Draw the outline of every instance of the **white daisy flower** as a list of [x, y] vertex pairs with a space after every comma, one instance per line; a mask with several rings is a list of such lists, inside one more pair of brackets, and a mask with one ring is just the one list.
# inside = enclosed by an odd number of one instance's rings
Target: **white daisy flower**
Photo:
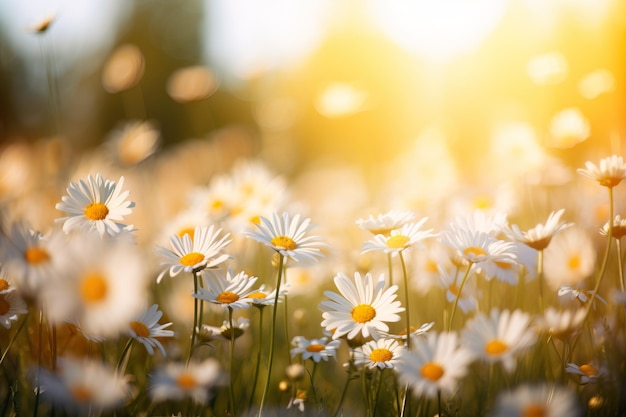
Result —
[[551, 245], [545, 250], [544, 269], [547, 284], [556, 292], [561, 286], [570, 286], [577, 287], [587, 278], [593, 274], [596, 264], [596, 254], [595, 247], [591, 238], [583, 229], [576, 227], [572, 227], [561, 233], [554, 238]]
[[[410, 337], [412, 338], [411, 340], [424, 335], [434, 326], [434, 322], [429, 322], [431, 323], [426, 323], [422, 324], [419, 328], [415, 329], [415, 327], [411, 325]], [[407, 333], [406, 328], [396, 334], [383, 333], [383, 338], [388, 338], [401, 340], [406, 341], [407, 339]]]
[[360, 334], [365, 338], [370, 337], [378, 339], [383, 332], [389, 332], [388, 322], [396, 322], [400, 320], [399, 313], [405, 310], [399, 301], [394, 301], [396, 297], [397, 286], [386, 287], [385, 277], [381, 274], [377, 282], [373, 281], [372, 275], [368, 272], [363, 278], [360, 273], [354, 272], [354, 283], [344, 273], [339, 273], [335, 276], [334, 281], [341, 295], [331, 291], [325, 291], [324, 295], [330, 299], [320, 303], [319, 307], [323, 312], [323, 320], [321, 324], [328, 331], [333, 332], [333, 340], [345, 335], [351, 340]]
[[531, 322], [530, 315], [519, 310], [511, 312], [507, 310], [501, 311], [494, 309], [488, 318], [484, 313], [479, 313], [467, 323], [462, 335], [462, 343], [478, 358], [489, 363], [501, 362], [505, 370], [510, 373], [514, 371], [516, 366], [515, 356], [533, 344], [536, 340], [536, 335], [529, 329]]
[[310, 223], [310, 219], [301, 220], [300, 214], [296, 214], [293, 218], [287, 212], [283, 212], [282, 217], [273, 212], [271, 220], [265, 217], [260, 217], [260, 224], [254, 226], [254, 229], [248, 229], [244, 232], [245, 236], [264, 244], [270, 247], [283, 256], [294, 260], [298, 262], [306, 260], [313, 261], [322, 256], [321, 248], [326, 246], [318, 236], [305, 236], [313, 227]]
[[149, 393], [153, 401], [157, 402], [161, 402], [169, 400], [182, 400], [186, 398], [191, 398], [196, 404], [206, 404], [212, 395], [212, 389], [217, 385], [221, 385], [223, 378], [218, 361], [212, 358], [209, 358], [200, 363], [196, 363], [192, 362], [187, 365], [180, 363], [169, 363], [164, 366], [156, 368], [152, 374], [150, 384]]
[[444, 332], [442, 333], [430, 333], [424, 338], [417, 339], [411, 351], [407, 351], [402, 357], [397, 365], [401, 381], [411, 387], [416, 396], [424, 395], [429, 398], [434, 398], [439, 391], [446, 396], [453, 393], [457, 387], [460, 379], [466, 375], [469, 365], [473, 358], [470, 351], [460, 346], [457, 334]]
[[520, 276], [525, 272], [531, 272], [536, 270], [537, 262], [536, 251], [518, 242], [513, 242], [515, 249], [514, 251], [517, 257], [516, 262], [503, 262], [499, 261], [483, 263], [481, 267], [481, 272], [487, 280], [495, 279], [499, 281], [507, 283], [511, 285], [517, 285]]
[[[614, 217], [613, 224], [612, 236], [616, 239], [620, 239], [626, 235], [626, 218], [622, 219], [619, 214]], [[607, 236], [609, 229], [609, 222], [607, 221], [600, 230], [600, 234]]]
[[621, 156], [612, 155], [612, 156], [600, 160], [599, 167], [589, 161], [585, 162], [586, 169], [579, 169], [576, 171], [580, 174], [598, 182], [602, 186], [610, 188], [617, 186], [626, 176], [626, 165]]
[[405, 348], [394, 339], [381, 338], [376, 341], [370, 341], [358, 348], [354, 349], [354, 364], [365, 366], [370, 369], [378, 368], [382, 370], [386, 368], [395, 368], [405, 352]]
[[415, 215], [411, 211], [390, 210], [392, 211], [375, 216], [371, 215], [366, 219], [358, 219], [356, 222], [361, 229], [367, 230], [374, 235], [381, 234], [385, 236], [388, 236], [392, 230], [398, 229], [410, 222], [414, 219]]
[[[566, 296], [574, 300], [577, 300], [583, 305], [588, 301], [595, 292], [596, 291], [590, 290], [585, 290], [569, 286], [562, 286], [557, 293], [559, 297], [564, 297]], [[599, 294], [594, 297], [599, 300], [607, 306], [607, 301], [602, 297]], [[593, 307], [595, 308], [595, 302]]]
[[156, 249], [157, 253], [164, 259], [161, 264], [168, 267], [161, 272], [157, 278], [157, 283], [159, 283], [167, 272], [172, 278], [183, 271], [188, 273], [200, 271], [209, 268], [214, 268], [231, 257], [220, 252], [231, 242], [229, 233], [225, 234], [219, 239], [222, 229], [215, 230], [213, 225], [206, 227], [196, 226], [193, 233], [193, 240], [189, 233], [185, 233], [182, 237], [175, 235], [170, 237], [170, 243], [173, 249], [172, 250], [159, 246]]
[[391, 230], [390, 235], [377, 234], [372, 240], [365, 242], [362, 249], [362, 253], [370, 251], [380, 251], [386, 253], [390, 253], [394, 256], [404, 250], [429, 237], [437, 236], [432, 231], [432, 229], [426, 230], [420, 230], [423, 225], [428, 219], [424, 218], [417, 223], [411, 223], [405, 224], [399, 229]]
[[451, 223], [451, 230], [447, 230], [441, 233], [442, 243], [456, 250], [459, 255], [468, 262], [479, 267], [486, 262], [498, 262], [515, 263], [516, 259], [515, 248], [513, 242], [508, 242], [497, 239], [484, 232], [477, 232], [473, 233], [466, 229], [457, 227]]
[[67, 245], [60, 262], [64, 264], [65, 275], [48, 280], [42, 287], [42, 299], [49, 319], [54, 322], [73, 320], [78, 322], [87, 334], [104, 337], [116, 336], [127, 329], [129, 323], [141, 310], [143, 301], [147, 295], [147, 262], [137, 246], [120, 241], [106, 240], [95, 238], [89, 233], [73, 234]]
[[39, 384], [44, 397], [53, 403], [79, 415], [88, 415], [91, 410], [107, 411], [123, 406], [131, 397], [130, 387], [126, 377], [118, 374], [115, 369], [104, 364], [99, 360], [79, 359], [68, 357], [59, 357], [56, 373], [43, 369], [39, 370]]
[[256, 282], [258, 278], [249, 276], [243, 271], [235, 275], [230, 268], [225, 276], [212, 271], [207, 271], [210, 276], [203, 280], [207, 286], [199, 289], [199, 293], [193, 295], [195, 298], [205, 300], [223, 307], [233, 309], [248, 308], [253, 301], [248, 295], [256, 291], [250, 289]]
[[208, 187], [199, 187], [193, 190], [190, 194], [190, 207], [197, 207], [207, 215], [213, 222], [223, 222], [231, 213], [232, 209], [236, 204], [237, 191], [232, 179], [228, 176], [221, 175], [213, 177]]
[[[259, 289], [247, 295], [253, 305], [260, 308], [270, 305], [274, 305], [276, 298], [276, 290], [270, 291], [265, 290], [265, 286], [263, 284]], [[282, 285], [279, 296], [278, 302], [281, 302], [282, 297], [286, 296], [288, 292], [289, 283]]]
[[503, 212], [499, 211], [493, 214], [489, 215], [483, 210], [474, 210], [472, 214], [464, 216], [457, 216], [454, 222], [456, 228], [464, 229], [469, 231], [474, 234], [478, 232], [487, 234], [493, 237], [497, 237], [507, 224], [507, 214]]
[[173, 324], [171, 322], [159, 325], [159, 321], [164, 314], [158, 309], [158, 305], [154, 304], [149, 309], [145, 311], [134, 320], [130, 322], [128, 332], [132, 338], [144, 345], [150, 355], [154, 355], [154, 347], [159, 349], [163, 356], [167, 355], [164, 348], [159, 338], [174, 337], [174, 331], [165, 329]]
[[566, 388], [557, 386], [548, 386], [544, 384], [533, 385], [525, 384], [519, 386], [511, 391], [504, 391], [498, 395], [491, 417], [518, 417], [535, 416], [558, 417], [577, 417], [581, 415], [581, 409], [576, 399], [576, 395], [571, 391]]
[[555, 235], [573, 225], [573, 223], [567, 223], [560, 221], [560, 219], [564, 212], [564, 208], [559, 210], [551, 212], [545, 224], [538, 224], [533, 228], [525, 232], [521, 231], [518, 226], [514, 224], [510, 228], [506, 229], [506, 233], [513, 239], [526, 245], [536, 250], [542, 250], [548, 247], [549, 243]]
[[26, 314], [28, 311], [26, 304], [22, 299], [17, 291], [13, 288], [8, 288], [0, 291], [0, 323], [4, 328], [9, 329], [13, 322], [17, 322], [20, 314]]
[[460, 284], [464, 274], [463, 271], [456, 269], [450, 269], [445, 271], [440, 271], [439, 280], [439, 284], [445, 291], [446, 300], [450, 303], [454, 303], [458, 296], [458, 307], [465, 313], [475, 310], [478, 307], [477, 292], [475, 280], [466, 280], [461, 292]]
[[178, 236], [182, 239], [185, 234], [189, 234], [192, 241], [193, 241], [196, 227], [210, 227], [209, 217], [202, 211], [196, 207], [191, 208], [180, 212], [169, 221], [164, 227], [157, 240], [158, 244], [168, 245], [172, 236]]
[[[206, 325], [202, 325], [198, 334], [202, 340], [209, 342], [210, 341], [219, 339], [230, 342], [231, 340], [231, 329], [229, 320], [224, 320], [221, 327]], [[249, 327], [250, 323], [249, 319], [244, 317], [239, 317], [233, 321], [233, 327], [236, 339], [243, 335]]]
[[328, 361], [329, 356], [336, 360], [336, 352], [340, 345], [340, 340], [333, 340], [328, 343], [328, 337], [324, 337], [317, 339], [313, 339], [309, 340], [301, 336], [297, 336], [292, 339], [291, 345], [294, 346], [290, 351], [292, 357], [294, 357], [301, 353], [303, 360], [311, 359], [315, 362], [320, 362], [320, 360]]
[[123, 191], [124, 177], [120, 177], [118, 183], [104, 179], [98, 172], [93, 178], [90, 174], [86, 180], [81, 180], [77, 183], [71, 182], [67, 190], [68, 195], [62, 197], [62, 202], [55, 205], [56, 209], [68, 213], [68, 216], [56, 220], [63, 223], [63, 231], [67, 233], [76, 229], [96, 230], [101, 238], [105, 233], [114, 236], [123, 229], [126, 225], [116, 222], [124, 220], [124, 216], [131, 214], [134, 203], [126, 200], [130, 191]]
[[452, 260], [453, 254], [453, 250], [436, 240], [430, 240], [425, 245], [424, 250], [416, 251], [409, 266], [413, 268], [412, 278], [410, 282], [415, 290], [422, 294], [426, 294], [430, 289], [438, 283], [440, 273], [440, 269], [453, 268]]
[[573, 363], [567, 363], [565, 370], [570, 374], [580, 377], [580, 384], [596, 383], [599, 377], [603, 377], [606, 373], [606, 369], [603, 367], [599, 367], [592, 363], [588, 363], [580, 365]]
[[540, 332], [544, 332], [555, 338], [566, 341], [570, 339], [573, 334], [581, 330], [581, 326], [586, 314], [585, 313], [585, 309], [581, 308], [575, 311], [566, 310], [562, 311], [559, 311], [549, 306], [545, 311], [542, 317], [539, 318], [536, 323], [536, 330]]

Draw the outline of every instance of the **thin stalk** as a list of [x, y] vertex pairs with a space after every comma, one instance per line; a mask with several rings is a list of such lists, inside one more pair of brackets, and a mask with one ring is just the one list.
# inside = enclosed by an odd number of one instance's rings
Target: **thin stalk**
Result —
[[405, 304], [406, 326], [406, 333], [407, 337], [406, 342], [407, 350], [411, 350], [411, 329], [410, 324], [409, 293], [408, 278], [406, 269], [406, 265], [401, 250], [398, 254], [400, 259], [402, 268], [403, 278], [405, 293]]
[[541, 313], [545, 312], [544, 311], [544, 306], [543, 287], [544, 275], [543, 271], [544, 255], [544, 250], [538, 250], [537, 257], [537, 275], [539, 290], [539, 304]]
[[318, 404], [318, 399], [316, 390], [314, 382], [315, 374], [317, 369], [318, 363], [314, 361], [313, 362], [313, 369], [309, 374], [310, 383], [314, 401], [315, 404]]
[[287, 295], [285, 294], [283, 298], [284, 310], [284, 326], [285, 340], [288, 342], [284, 344], [287, 350], [286, 355], [289, 361], [289, 365], [293, 364], [292, 363], [292, 359], [290, 349], [289, 329], [288, 312]]
[[121, 372], [124, 367], [123, 366], [124, 363], [127, 355], [130, 350], [132, 343], [134, 339], [131, 337], [126, 344], [121, 354], [117, 363], [116, 368], [117, 372]]
[[393, 274], [392, 257], [392, 253], [388, 253], [387, 255], [388, 259], [388, 266], [389, 284], [390, 286], [393, 285]]
[[[191, 340], [189, 348], [189, 351], [186, 363], [189, 364], [192, 356], [195, 345], [197, 330], [198, 323], [199, 305], [200, 300], [194, 297], [194, 321], [192, 331]], [[198, 275], [196, 271], [193, 271], [194, 285], [194, 294], [198, 294]]]
[[40, 383], [40, 377], [42, 365], [42, 349], [43, 327], [43, 316], [44, 318], [43, 310], [39, 310], [39, 315], [38, 338], [38, 343], [37, 364], [38, 362], [37, 375], [36, 389], [35, 402], [33, 412], [33, 416], [38, 416], [39, 400], [41, 388]]
[[374, 391], [374, 397], [372, 415], [374, 416], [378, 415], [376, 413], [377, 410], [378, 400], [380, 393], [382, 382], [382, 378], [384, 370], [385, 369], [381, 369], [377, 368], [375, 372], [376, 372], [377, 380], [376, 387]]
[[264, 306], [260, 305], [259, 308], [259, 339], [257, 355], [255, 368], [254, 372], [253, 383], [250, 397], [248, 405], [249, 410], [252, 406], [256, 390], [258, 379], [260, 367], [261, 357], [261, 351], [263, 344], [263, 335], [264, 333], [262, 328], [263, 322], [263, 316]]
[[437, 391], [437, 395], [438, 413], [438, 417], [443, 417], [442, 411], [441, 400], [441, 391], [439, 388]]
[[9, 342], [5, 350], [0, 358], [0, 366], [1, 366], [11, 347], [19, 334], [23, 328], [28, 318], [28, 314], [26, 314], [26, 315], [20, 324], [15, 333]]
[[354, 363], [353, 354], [350, 355], [350, 360], [348, 366], [348, 374], [342, 393], [335, 411], [332, 415], [333, 417], [337, 417], [342, 408], [343, 401], [345, 400], [345, 397], [347, 393], [349, 382], [350, 382], [352, 378], [352, 374]]
[[616, 246], [618, 257], [617, 256], [618, 264], [618, 271], [619, 279], [618, 279], [621, 291], [624, 292], [625, 290], [623, 267], [622, 254], [621, 241], [620, 239], [616, 239]]
[[277, 282], [272, 317], [270, 333], [271, 338], [270, 339], [269, 353], [267, 377], [261, 401], [258, 416], [261, 417], [269, 389], [274, 355], [275, 339], [275, 332], [278, 302], [284, 262], [284, 256], [279, 253], [279, 260]]
[[233, 325], [233, 309], [230, 307], [228, 307], [228, 311], [230, 331], [230, 351], [229, 364], [230, 380], [229, 387], [230, 407], [230, 411], [232, 416], [236, 416], [235, 406], [234, 385], [234, 355], [235, 333]]
[[455, 298], [455, 300], [449, 322], [448, 323], [447, 330], [450, 331], [452, 326], [458, 304], [459, 299], [462, 293], [463, 288], [468, 277], [472, 266], [473, 266], [473, 263], [469, 263], [467, 267], [464, 275]]

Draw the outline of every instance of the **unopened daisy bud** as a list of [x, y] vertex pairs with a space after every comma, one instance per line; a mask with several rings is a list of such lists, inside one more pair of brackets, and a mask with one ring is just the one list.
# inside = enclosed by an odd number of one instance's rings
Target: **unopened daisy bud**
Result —
[[294, 364], [289, 365], [286, 369], [286, 374], [289, 379], [293, 381], [298, 381], [303, 379], [305, 375], [305, 369], [303, 365], [294, 363]]
[[290, 385], [288, 381], [284, 380], [283, 380], [278, 383], [278, 388], [281, 392], [285, 392], [289, 390], [290, 389]]
[[54, 21], [56, 17], [53, 13], [52, 15], [47, 16], [41, 20], [39, 21], [32, 27], [32, 31], [39, 34], [42, 34], [46, 32]]

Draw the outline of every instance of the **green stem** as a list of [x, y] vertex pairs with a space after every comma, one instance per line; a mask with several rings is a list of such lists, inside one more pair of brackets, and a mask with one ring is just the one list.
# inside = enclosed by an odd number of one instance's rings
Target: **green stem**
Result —
[[441, 403], [441, 391], [442, 390], [438, 389], [437, 394], [438, 413], [438, 417], [443, 417]]
[[388, 253], [387, 255], [388, 259], [388, 266], [389, 284], [390, 286], [393, 285], [393, 274], [392, 257], [392, 253]]
[[335, 411], [332, 415], [333, 417], [337, 417], [342, 408], [343, 401], [345, 400], [345, 397], [347, 393], [349, 382], [351, 381], [352, 377], [352, 373], [354, 365], [354, 358], [353, 360], [354, 355], [352, 353], [350, 356], [350, 360], [348, 366], [348, 374], [342, 393]]
[[283, 298], [284, 310], [284, 318], [283, 322], [284, 326], [285, 340], [288, 342], [285, 345], [287, 351], [286, 354], [287, 359], [288, 357], [289, 365], [293, 364], [292, 363], [292, 359], [290, 350], [289, 325], [288, 316], [288, 312], [287, 295], [285, 294]]
[[252, 405], [254, 398], [259, 374], [261, 358], [261, 349], [263, 345], [263, 335], [264, 333], [262, 328], [263, 322], [263, 316], [264, 306], [260, 304], [259, 309], [259, 340], [257, 354], [256, 362], [252, 387], [251, 394], [248, 405], [248, 409], [250, 409]]
[[544, 256], [544, 250], [538, 250], [537, 259], [538, 259], [537, 264], [537, 275], [539, 290], [539, 304], [541, 313], [543, 314], [544, 310], [543, 284], [544, 276], [543, 270]]
[[447, 330], [450, 331], [452, 326], [456, 311], [458, 304], [459, 299], [461, 296], [463, 288], [467, 279], [469, 275], [469, 273], [473, 265], [473, 263], [469, 263], [466, 269], [465, 273], [463, 277], [454, 301], [452, 312], [448, 323]]
[[405, 302], [406, 324], [406, 336], [407, 334], [406, 344], [407, 350], [411, 350], [411, 327], [410, 327], [409, 292], [408, 279], [406, 267], [402, 252], [398, 252], [401, 263], [402, 268], [403, 278], [405, 293]]
[[130, 350], [132, 343], [134, 339], [131, 336], [127, 342], [121, 354], [117, 363], [116, 368], [117, 372], [123, 371], [122, 370], [123, 366], [125, 359], [127, 355]]
[[278, 302], [284, 262], [284, 256], [279, 252], [279, 260], [277, 282], [272, 317], [270, 333], [271, 338], [270, 339], [269, 353], [267, 377], [259, 409], [258, 417], [261, 417], [269, 389], [274, 355], [275, 339], [275, 332]]
[[[187, 359], [186, 363], [189, 364], [192, 356], [195, 345], [197, 330], [198, 323], [199, 305], [200, 300], [194, 297], [194, 319], [189, 350]], [[196, 271], [193, 271], [194, 285], [194, 294], [198, 294], [198, 275]]]
[[27, 313], [17, 329], [15, 333], [9, 342], [5, 350], [0, 358], [0, 366], [1, 366], [11, 347], [15, 341], [17, 337], [23, 328], [28, 318], [28, 313]]
[[620, 239], [616, 239], [616, 246], [618, 257], [617, 256], [618, 264], [618, 275], [619, 275], [618, 279], [621, 291], [624, 292], [625, 290], [624, 278], [623, 269], [622, 256], [621, 241]]
[[230, 328], [230, 352], [229, 363], [230, 380], [229, 387], [230, 407], [230, 411], [232, 416], [236, 415], [235, 407], [234, 384], [234, 355], [235, 335], [235, 331], [233, 325], [233, 309], [230, 307], [228, 307], [229, 322]]

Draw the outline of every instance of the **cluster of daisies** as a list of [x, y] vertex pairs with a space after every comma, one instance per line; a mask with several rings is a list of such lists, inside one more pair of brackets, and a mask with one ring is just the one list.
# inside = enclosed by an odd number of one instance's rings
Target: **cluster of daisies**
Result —
[[[621, 157], [612, 156], [578, 171], [608, 190], [609, 219], [600, 231], [605, 247], [604, 257], [597, 263], [594, 242], [577, 225], [563, 221], [564, 209], [552, 211], [545, 222], [526, 230], [508, 222], [507, 214], [478, 211], [458, 217], [437, 232], [411, 211], [394, 210], [355, 221], [357, 226], [370, 234], [359, 253], [373, 259], [368, 269], [356, 264], [350, 272], [331, 265], [325, 279], [330, 289], [306, 296], [322, 319], [316, 334], [293, 334], [289, 305], [295, 268], [313, 268], [328, 258], [337, 259], [339, 250], [312, 232], [311, 218], [284, 209], [285, 183], [255, 169], [241, 169], [232, 176], [217, 176], [210, 186], [193, 190], [189, 207], [166, 227], [166, 239], [147, 249], [137, 243], [138, 228], [124, 223], [134, 207], [122, 177], [116, 182], [97, 174], [71, 183], [55, 208], [66, 215], [45, 235], [19, 220], [3, 226], [0, 247], [0, 322], [4, 328], [0, 364], [6, 376], [2, 386], [7, 403], [46, 407], [77, 415], [108, 413], [177, 413], [209, 415], [277, 415], [277, 407], [292, 413], [319, 415], [348, 415], [356, 411], [371, 415], [410, 415], [577, 416], [587, 411], [602, 415], [618, 415], [626, 410], [620, 400], [623, 378], [626, 307], [620, 240], [626, 233], [626, 221], [614, 213], [614, 189], [626, 176], [626, 165]], [[168, 321], [158, 301], [172, 290], [173, 280], [183, 284], [190, 311], [188, 322]], [[442, 297], [419, 295], [415, 282], [431, 274]], [[437, 316], [415, 325], [427, 301]], [[316, 370], [340, 360], [339, 372]], [[73, 344], [78, 337], [84, 342], [81, 350]], [[420, 274], [417, 263], [428, 265]], [[277, 392], [287, 393], [285, 404]], [[255, 313], [259, 325], [250, 325]], [[611, 256], [614, 243], [619, 256]], [[145, 352], [132, 352], [138, 344]], [[256, 341], [246, 344], [243, 335]]]

